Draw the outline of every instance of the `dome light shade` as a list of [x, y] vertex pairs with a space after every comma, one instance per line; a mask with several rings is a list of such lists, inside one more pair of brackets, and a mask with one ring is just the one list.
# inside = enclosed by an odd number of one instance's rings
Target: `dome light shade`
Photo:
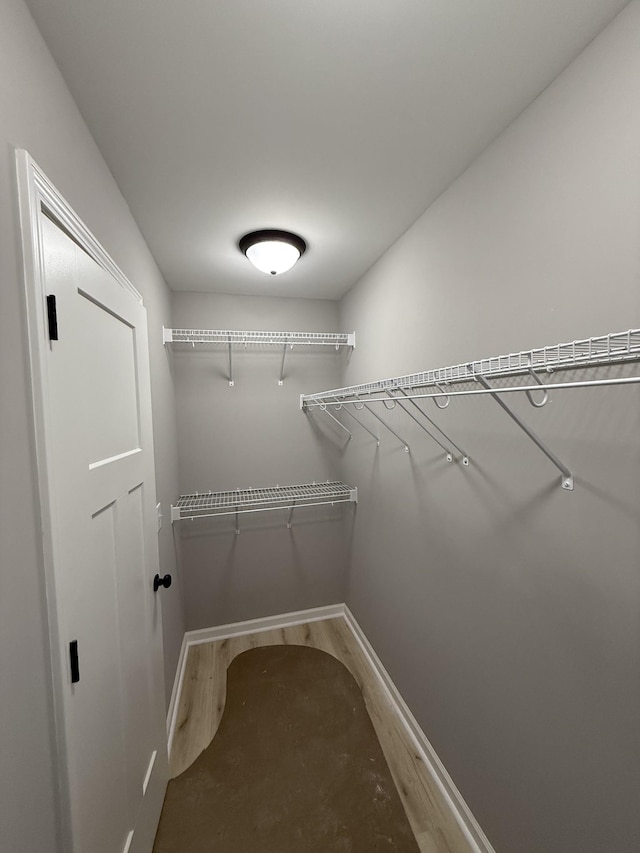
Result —
[[252, 232], [242, 237], [239, 242], [239, 248], [256, 268], [267, 274], [274, 275], [283, 273], [291, 269], [306, 249], [306, 242], [300, 237], [290, 232], [272, 229]]

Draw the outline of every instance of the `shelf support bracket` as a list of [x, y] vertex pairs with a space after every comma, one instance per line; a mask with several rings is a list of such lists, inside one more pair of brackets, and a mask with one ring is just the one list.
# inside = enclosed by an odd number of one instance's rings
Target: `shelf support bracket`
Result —
[[489, 383], [482, 375], [476, 375], [475, 378], [484, 388], [490, 391], [490, 395], [528, 436], [536, 445], [563, 474], [561, 483], [563, 490], [573, 490], [574, 486], [574, 481], [572, 473], [561, 461], [542, 441], [536, 434], [503, 400], [500, 396], [498, 391], [492, 392], [493, 387]]
[[283, 351], [281, 364], [280, 375], [278, 382], [278, 386], [283, 386], [284, 382], [284, 371], [285, 361], [287, 350], [288, 343], [285, 343], [283, 347]]
[[229, 370], [229, 386], [232, 387], [234, 386], [233, 370], [232, 353], [232, 342], [230, 336], [228, 339], [228, 348]]
[[362, 428], [374, 438], [376, 442], [376, 446], [379, 447], [380, 443], [379, 437], [371, 430], [356, 416], [349, 410], [347, 409], [346, 404], [343, 408], [343, 411], [359, 424]]
[[326, 406], [319, 405], [319, 408], [328, 416], [344, 431], [349, 435], [349, 441], [352, 437], [352, 434], [350, 430], [342, 424], [340, 420], [334, 416], [331, 412], [329, 412]]
[[410, 453], [410, 448], [407, 442], [398, 435], [367, 403], [365, 403], [361, 399], [360, 402], [363, 403], [364, 407], [368, 411], [389, 431], [403, 444], [405, 453]]
[[287, 528], [290, 529], [292, 528], [292, 520], [293, 514], [295, 507], [295, 500], [294, 500], [290, 508], [290, 510], [287, 524]]
[[[443, 435], [447, 442], [451, 445], [461, 454], [462, 459], [462, 463], [465, 467], [469, 465], [469, 455], [453, 441], [423, 410], [413, 399], [408, 399], [407, 402], [411, 403], [418, 411], [439, 433]], [[396, 388], [403, 396], [408, 397], [407, 393], [401, 388]], [[435, 441], [439, 441], [436, 437], [432, 435]], [[427, 429], [426, 431], [431, 435], [431, 434]], [[445, 449], [443, 445], [439, 445]]]
[[429, 435], [431, 439], [437, 443], [446, 454], [446, 461], [450, 463], [453, 462], [453, 456], [451, 450], [442, 443], [406, 406], [403, 402], [392, 394], [388, 389], [386, 392], [390, 398], [394, 400], [407, 415], [424, 431]]

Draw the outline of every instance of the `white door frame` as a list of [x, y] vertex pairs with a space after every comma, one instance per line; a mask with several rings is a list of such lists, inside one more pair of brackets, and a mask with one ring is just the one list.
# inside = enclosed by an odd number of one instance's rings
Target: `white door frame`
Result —
[[47, 349], [51, 346], [48, 335], [43, 244], [41, 225], [42, 212], [50, 215], [95, 262], [112, 276], [115, 284], [125, 289], [142, 304], [142, 297], [58, 191], [26, 151], [18, 150], [16, 155], [19, 213], [21, 232], [31, 397], [33, 417], [39, 519], [41, 531], [40, 558], [44, 581], [51, 675], [50, 690], [52, 697], [54, 756], [57, 785], [56, 795], [59, 825], [59, 850], [72, 849], [69, 784], [63, 716], [63, 686], [68, 678], [59, 655], [60, 643], [54, 569], [51, 473], [51, 455], [48, 445], [50, 417], [46, 363]]

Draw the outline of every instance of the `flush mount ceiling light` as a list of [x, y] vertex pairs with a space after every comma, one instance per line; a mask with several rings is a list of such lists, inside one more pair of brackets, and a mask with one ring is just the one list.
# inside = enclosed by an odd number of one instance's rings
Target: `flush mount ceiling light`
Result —
[[305, 241], [297, 235], [287, 231], [270, 229], [251, 232], [243, 236], [240, 240], [238, 245], [240, 250], [256, 268], [265, 273], [275, 275], [283, 273], [291, 269], [307, 248]]

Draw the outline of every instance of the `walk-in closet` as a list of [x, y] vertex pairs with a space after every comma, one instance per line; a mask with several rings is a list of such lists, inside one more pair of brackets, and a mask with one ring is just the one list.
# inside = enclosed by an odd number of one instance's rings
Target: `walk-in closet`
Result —
[[0, 0], [0, 247], [1, 385], [0, 850], [34, 853], [635, 853], [640, 847], [640, 442], [640, 0], [326, 3], [258, 2]]

